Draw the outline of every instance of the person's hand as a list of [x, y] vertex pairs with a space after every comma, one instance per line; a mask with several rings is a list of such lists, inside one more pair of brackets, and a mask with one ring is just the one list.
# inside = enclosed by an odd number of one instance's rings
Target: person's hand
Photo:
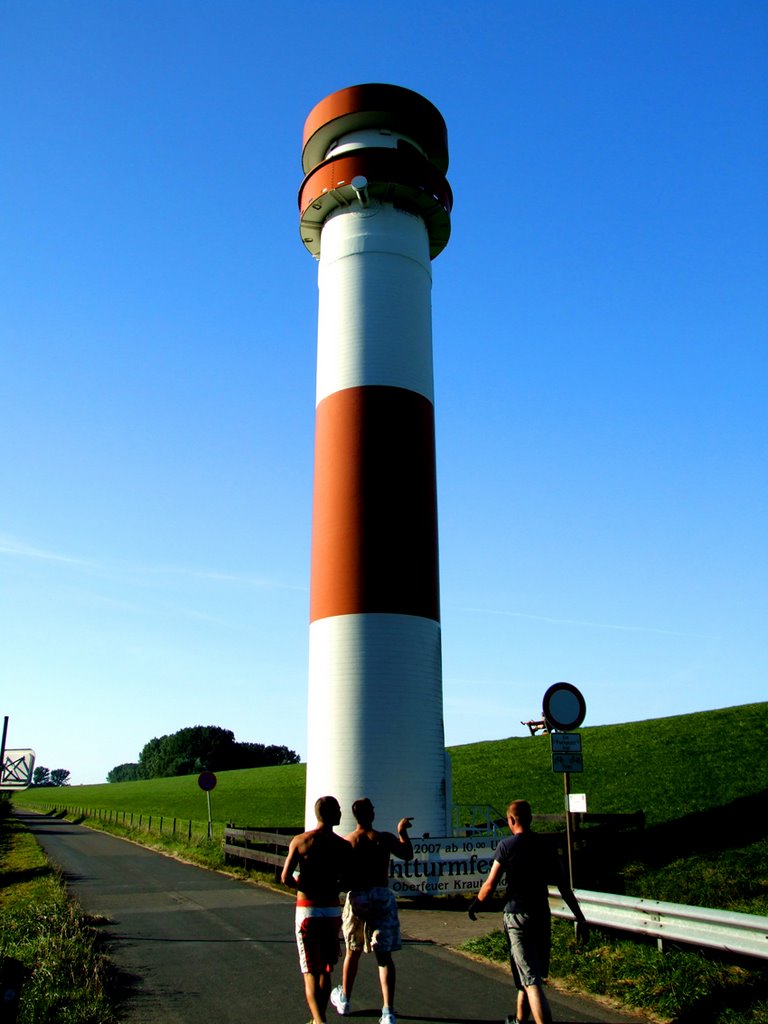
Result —
[[479, 912], [481, 908], [481, 901], [475, 898], [470, 905], [467, 912], [470, 920], [475, 921], [477, 920], [477, 912]]
[[588, 923], [584, 920], [574, 922], [574, 931], [577, 944], [582, 945], [588, 941], [590, 931]]
[[406, 831], [412, 826], [413, 816], [402, 818], [398, 823], [397, 828], [398, 836], [404, 831]]

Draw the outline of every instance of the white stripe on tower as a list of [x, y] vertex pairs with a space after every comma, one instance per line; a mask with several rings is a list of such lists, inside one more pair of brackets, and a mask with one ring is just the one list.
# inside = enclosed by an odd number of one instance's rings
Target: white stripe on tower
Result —
[[[340, 92], [320, 103], [307, 121], [305, 157], [308, 173], [300, 194], [304, 241], [320, 255], [315, 466], [311, 584], [306, 819], [313, 826], [315, 800], [326, 793], [338, 797], [344, 814], [341, 829], [352, 828], [350, 804], [361, 795], [372, 798], [380, 827], [391, 829], [402, 815], [413, 815], [415, 834], [448, 835], [439, 609], [431, 318], [431, 257], [446, 244], [449, 229], [450, 191], [441, 173], [447, 160], [443, 120], [431, 104], [409, 91], [389, 86], [364, 86]], [[437, 153], [430, 162], [428, 145]]]

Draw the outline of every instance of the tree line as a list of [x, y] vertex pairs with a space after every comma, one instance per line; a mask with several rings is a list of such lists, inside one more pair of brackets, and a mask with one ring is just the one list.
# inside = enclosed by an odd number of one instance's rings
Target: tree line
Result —
[[65, 769], [58, 769], [50, 770], [46, 767], [42, 766], [37, 766], [33, 772], [31, 785], [34, 787], [59, 787], [69, 785], [70, 771]]
[[236, 741], [233, 731], [214, 726], [194, 726], [182, 729], [172, 734], [154, 738], [146, 743], [140, 753], [138, 762], [116, 765], [107, 775], [107, 782], [120, 782], [196, 774], [202, 771], [222, 771], [299, 763], [299, 755], [285, 746]]

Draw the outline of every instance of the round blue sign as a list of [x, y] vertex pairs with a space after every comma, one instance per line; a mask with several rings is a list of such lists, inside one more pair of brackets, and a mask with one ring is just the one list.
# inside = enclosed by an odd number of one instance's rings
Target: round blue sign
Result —
[[216, 775], [212, 772], [208, 771], [203, 771], [198, 778], [198, 785], [202, 790], [207, 792], [212, 790], [216, 787], [217, 781]]
[[570, 683], [564, 682], [558, 682], [549, 687], [543, 698], [543, 715], [550, 730], [561, 731], [568, 731], [578, 728], [584, 720], [586, 713], [586, 702], [580, 691]]

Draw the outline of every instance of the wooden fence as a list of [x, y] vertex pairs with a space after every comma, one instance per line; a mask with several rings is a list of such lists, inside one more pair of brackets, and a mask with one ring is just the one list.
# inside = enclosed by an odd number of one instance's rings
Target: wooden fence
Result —
[[85, 807], [57, 804], [35, 804], [34, 809], [43, 811], [51, 816], [68, 817], [84, 823], [89, 819], [98, 821], [104, 824], [112, 824], [156, 834], [168, 836], [189, 842], [205, 838], [218, 838], [221, 834], [221, 826], [214, 823], [215, 835], [211, 835], [208, 822], [171, 816], [106, 808]]
[[301, 829], [273, 828], [268, 829], [240, 828], [228, 823], [224, 830], [224, 852], [226, 861], [243, 862], [247, 867], [259, 864], [272, 869], [282, 868], [292, 836], [300, 833]]

